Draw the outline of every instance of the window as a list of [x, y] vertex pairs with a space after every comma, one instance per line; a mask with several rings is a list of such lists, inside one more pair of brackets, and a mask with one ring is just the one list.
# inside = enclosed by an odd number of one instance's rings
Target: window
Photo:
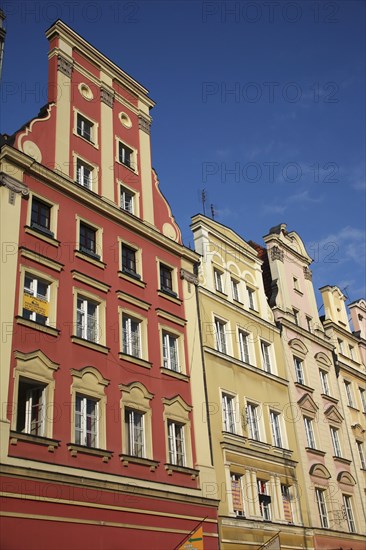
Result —
[[265, 342], [261, 341], [261, 345], [262, 359], [263, 368], [266, 372], [270, 373], [272, 372], [270, 354], [270, 344], [269, 344]]
[[178, 337], [173, 335], [166, 332], [162, 332], [163, 344], [163, 364], [164, 368], [166, 368], [176, 372], [180, 372], [178, 349]]
[[54, 236], [53, 232], [50, 230], [50, 226], [51, 206], [33, 196], [32, 198], [31, 221], [31, 227], [44, 233], [52, 237]]
[[264, 520], [271, 521], [271, 510], [270, 508], [271, 498], [268, 493], [268, 482], [259, 479], [257, 480], [258, 492], [260, 512]]
[[280, 423], [280, 413], [274, 411], [270, 411], [270, 419], [272, 434], [273, 445], [277, 447], [283, 447], [281, 432]]
[[247, 407], [247, 419], [249, 430], [249, 436], [251, 439], [259, 441], [260, 439], [259, 420], [258, 415], [259, 409], [258, 405], [253, 404], [248, 402]]
[[241, 361], [242, 361], [249, 364], [250, 363], [249, 344], [249, 335], [243, 331], [239, 329], [239, 341], [240, 355]]
[[322, 393], [326, 395], [330, 395], [328, 379], [328, 374], [326, 371], [322, 370], [319, 371], [320, 375], [321, 385], [322, 389]]
[[304, 385], [305, 383], [304, 373], [303, 370], [303, 362], [298, 358], [294, 357], [294, 362], [296, 377], [296, 381], [299, 383]]
[[292, 511], [291, 500], [290, 487], [287, 485], [281, 484], [281, 491], [283, 507], [284, 514], [285, 520], [289, 523], [293, 523], [293, 515]]
[[127, 438], [127, 454], [138, 457], [145, 457], [144, 431], [144, 415], [137, 411], [129, 409], [125, 409], [125, 431]]
[[231, 487], [232, 497], [233, 509], [234, 513], [238, 516], [244, 516], [244, 508], [242, 491], [241, 476], [232, 473], [231, 478]]
[[255, 291], [249, 287], [247, 285], [246, 290], [247, 288], [248, 301], [249, 309], [254, 310], [255, 310]]
[[222, 394], [222, 407], [223, 415], [224, 431], [232, 433], [236, 433], [235, 418], [235, 397], [231, 396], [227, 394]]
[[80, 295], [78, 295], [77, 300], [77, 329], [76, 333], [77, 337], [94, 342], [98, 342], [98, 304], [87, 298]]
[[232, 278], [231, 279], [232, 297], [234, 301], [240, 302], [239, 286], [239, 282]]
[[307, 328], [310, 333], [312, 333], [313, 328], [312, 327], [312, 318], [308, 316], [306, 316]]
[[99, 260], [101, 256], [96, 253], [97, 245], [97, 230], [94, 228], [88, 225], [83, 222], [80, 222], [79, 231], [79, 251], [89, 255]]
[[122, 314], [122, 350], [124, 354], [130, 355], [136, 357], [141, 357], [141, 321], [133, 318], [126, 314]]
[[169, 267], [164, 264], [160, 264], [160, 289], [164, 292], [169, 294], [175, 297], [177, 296], [176, 292], [174, 292], [173, 287], [173, 269]]
[[48, 282], [30, 273], [26, 272], [24, 278], [23, 308], [22, 313], [23, 318], [30, 320], [43, 325], [49, 325], [50, 290], [51, 284]]
[[366, 464], [364, 452], [363, 445], [363, 443], [359, 441], [355, 441], [357, 446], [360, 459], [361, 467], [364, 470], [366, 470]]
[[169, 455], [169, 459], [170, 463], [176, 465], [181, 466], [185, 466], [185, 457], [184, 434], [184, 425], [173, 421], [168, 420], [168, 435]]
[[329, 526], [327, 510], [325, 498], [325, 491], [321, 489], [316, 488], [315, 491], [318, 509], [320, 519], [321, 527], [326, 528], [330, 527]]
[[344, 354], [344, 345], [343, 340], [339, 339], [338, 340], [338, 344], [339, 350], [341, 354]]
[[215, 288], [218, 292], [223, 293], [223, 273], [216, 269], [214, 269], [214, 276], [215, 284]]
[[356, 531], [352, 508], [351, 497], [352, 496], [347, 495], [343, 495], [343, 500], [344, 506], [343, 504], [344, 513], [347, 523], [349, 532], [354, 532]]
[[46, 410], [45, 395], [46, 385], [26, 378], [19, 378], [18, 394], [17, 417], [16, 431], [38, 436], [45, 436], [45, 408]]
[[365, 412], [366, 414], [366, 393], [364, 389], [360, 388], [359, 387], [360, 396], [362, 407], [363, 412]]
[[91, 142], [93, 141], [93, 123], [78, 113], [77, 116], [77, 134], [82, 137]]
[[313, 423], [312, 419], [307, 417], [304, 417], [304, 422], [306, 435], [308, 447], [312, 449], [315, 449], [316, 447], [314, 434]]
[[351, 383], [345, 380], [344, 383], [347, 400], [348, 406], [354, 407], [354, 403], [352, 391]]
[[226, 354], [227, 352], [226, 335], [225, 333], [226, 323], [218, 319], [215, 319], [216, 339], [217, 350], [221, 352]]
[[330, 427], [330, 429], [333, 447], [335, 457], [340, 457], [342, 456], [339, 438], [339, 430], [333, 427]]
[[298, 291], [300, 291], [298, 278], [297, 277], [293, 277], [293, 288]]
[[122, 186], [121, 185], [120, 196], [120, 208], [132, 214], [134, 214], [134, 204], [135, 194], [126, 188]]
[[122, 244], [122, 271], [127, 274], [139, 279], [141, 278], [137, 271], [137, 263], [136, 259], [137, 255], [136, 250], [123, 243]]
[[76, 180], [79, 185], [86, 187], [86, 188], [92, 190], [93, 169], [92, 167], [79, 159], [77, 159], [76, 168], [77, 166], [77, 176]]
[[299, 310], [298, 310], [294, 308], [293, 309], [294, 321], [297, 326], [301, 325], [300, 324], [300, 315]]
[[355, 359], [354, 352], [354, 347], [350, 345], [349, 346], [349, 351], [350, 357], [353, 361]]
[[119, 162], [123, 164], [133, 170], [136, 168], [134, 160], [134, 151], [122, 142], [119, 142], [118, 154], [118, 158]]
[[76, 393], [75, 412], [75, 443], [89, 447], [98, 447], [98, 401]]

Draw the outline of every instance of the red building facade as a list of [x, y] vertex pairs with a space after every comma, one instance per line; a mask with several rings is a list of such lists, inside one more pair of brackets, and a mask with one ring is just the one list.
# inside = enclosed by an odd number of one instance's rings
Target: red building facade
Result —
[[[1, 424], [2, 450], [2, 548], [37, 548], [174, 549], [203, 519], [204, 549], [217, 549], [217, 501], [204, 496], [213, 471], [209, 459], [207, 435], [198, 436], [202, 428], [195, 420], [195, 405], [204, 401], [201, 373], [193, 385], [194, 348], [187, 327], [189, 297], [194, 304], [193, 268], [198, 256], [182, 245], [180, 232], [159, 189], [157, 177], [151, 167], [149, 110], [154, 105], [147, 91], [59, 20], [46, 32], [49, 40], [49, 102], [39, 114], [12, 136], [2, 136], [1, 171], [1, 211], [7, 258], [3, 263], [2, 310], [3, 344], [1, 372], [2, 399]], [[13, 310], [13, 319], [3, 312]]]

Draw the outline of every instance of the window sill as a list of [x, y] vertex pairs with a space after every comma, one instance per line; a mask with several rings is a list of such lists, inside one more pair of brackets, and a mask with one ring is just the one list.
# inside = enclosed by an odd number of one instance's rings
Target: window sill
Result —
[[72, 443], [67, 443], [67, 447], [72, 457], [77, 457], [78, 453], [91, 455], [96, 456], [102, 458], [103, 462], [108, 462], [113, 455], [112, 451], [90, 447], [85, 446]]
[[233, 299], [233, 303], [239, 306], [243, 307], [244, 305], [244, 303], [239, 300], [238, 300], [234, 298]]
[[136, 175], [138, 175], [137, 167], [135, 168], [132, 167], [127, 164], [122, 162], [118, 159], [116, 159], [119, 165], [124, 167], [128, 169], [131, 172]]
[[10, 431], [10, 445], [17, 445], [17, 441], [22, 441], [27, 443], [31, 443], [39, 445], [48, 447], [48, 451], [53, 453], [55, 449], [59, 446], [60, 442], [59, 440], [55, 440], [51, 438], [24, 433], [22, 432]]
[[162, 297], [178, 305], [180, 305], [182, 304], [182, 300], [179, 299], [179, 298], [172, 295], [162, 290], [157, 290], [158, 296]]
[[118, 275], [120, 278], [130, 282], [142, 288], [145, 288], [147, 285], [147, 283], [130, 275], [127, 273], [122, 271], [118, 271]]
[[100, 260], [94, 258], [78, 250], [74, 250], [74, 253], [75, 257], [79, 258], [92, 264], [102, 269], [105, 269], [106, 265], [105, 263]]
[[43, 332], [52, 336], [56, 337], [60, 334], [60, 330], [50, 326], [41, 324], [31, 320], [26, 319], [21, 316], [16, 316], [16, 323], [20, 325], [26, 326], [38, 331]]
[[268, 444], [262, 441], [249, 438], [248, 437], [248, 442], [251, 448], [252, 447], [256, 447], [260, 449], [269, 451], [271, 449], [271, 445]]
[[144, 466], [149, 467], [150, 471], [153, 472], [156, 470], [160, 463], [160, 462], [145, 458], [133, 456], [133, 455], [120, 454], [119, 456], [123, 466], [128, 467], [129, 464], [136, 464]]
[[335, 404], [336, 404], [340, 401], [338, 399], [330, 395], [322, 393], [321, 396], [323, 398]]
[[227, 296], [229, 295], [224, 292], [216, 288], [215, 289], [216, 293], [217, 293], [221, 296], [225, 297], [225, 298], [229, 297]]
[[333, 456], [334, 461], [343, 464], [349, 465], [353, 462], [351, 460], [338, 456]]
[[353, 405], [348, 405], [350, 404], [346, 405], [349, 406], [347, 407], [355, 411], [359, 411], [360, 410]]
[[168, 473], [168, 475], [173, 475], [173, 472], [182, 473], [188, 475], [190, 475], [193, 480], [197, 478], [199, 475], [199, 470], [191, 468], [176, 465], [168, 463], [165, 464], [165, 469]]
[[71, 341], [76, 344], [79, 345], [86, 347], [95, 351], [102, 352], [100, 353], [108, 354], [110, 350], [111, 349], [105, 346], [73, 335], [72, 337], [71, 335]]
[[79, 138], [83, 141], [89, 144], [94, 147], [94, 148], [98, 150], [99, 148], [98, 144], [87, 138], [78, 133], [74, 130], [73, 134]]
[[310, 393], [313, 393], [314, 391], [314, 389], [304, 384], [299, 382], [295, 382], [294, 384], [297, 388], [305, 390]]
[[42, 240], [53, 246], [58, 247], [59, 247], [60, 243], [60, 241], [59, 241], [53, 237], [48, 236], [47, 234], [37, 230], [29, 226], [25, 226], [25, 233], [26, 233]]
[[322, 451], [321, 450], [309, 447], [305, 447], [305, 449], [308, 453], [313, 454], [324, 457], [326, 454], [326, 452]]
[[294, 290], [293, 288], [294, 292], [301, 296], [305, 295], [304, 294], [301, 290], [294, 288]]
[[150, 369], [152, 368], [152, 363], [146, 360], [130, 355], [120, 352], [118, 354], [120, 359], [134, 364], [145, 368]]
[[178, 379], [183, 381], [188, 382], [189, 380], [189, 376], [181, 372], [179, 372], [163, 367], [161, 367], [160, 370], [161, 373]]

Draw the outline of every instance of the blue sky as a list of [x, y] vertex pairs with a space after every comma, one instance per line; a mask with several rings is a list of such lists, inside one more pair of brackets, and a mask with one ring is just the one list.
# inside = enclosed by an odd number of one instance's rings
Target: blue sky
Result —
[[217, 221], [231, 227], [245, 238], [261, 242], [269, 228], [283, 222], [303, 238], [314, 261], [312, 265], [315, 289], [327, 284], [345, 288], [351, 302], [365, 295], [365, 214], [366, 208], [365, 165], [365, 3], [360, 1], [275, 1], [245, 0], [229, 2], [189, 0], [85, 1], [75, 0], [51, 1], [14, 0], [1, 2], [7, 17], [7, 32], [1, 94], [1, 131], [10, 133], [37, 114], [39, 108], [47, 102], [47, 60], [48, 44], [43, 32], [59, 17], [148, 89], [157, 106], [153, 110], [152, 143], [153, 165], [158, 173], [161, 187], [182, 230], [185, 245], [193, 244], [189, 227], [191, 215], [202, 211], [201, 190], [206, 190], [206, 214], [213, 203]]

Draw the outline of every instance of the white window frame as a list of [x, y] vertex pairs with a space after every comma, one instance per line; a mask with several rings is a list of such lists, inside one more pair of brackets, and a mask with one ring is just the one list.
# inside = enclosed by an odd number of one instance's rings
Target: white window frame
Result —
[[244, 362], [248, 364], [250, 364], [251, 358], [249, 342], [250, 335], [242, 329], [238, 329], [239, 343], [240, 358], [242, 362]]
[[[78, 111], [76, 114], [76, 131], [77, 135], [83, 138], [92, 144], [94, 144], [94, 123], [89, 119], [80, 113]], [[89, 126], [89, 137], [87, 137], [88, 132], [85, 131], [85, 126]]]
[[167, 369], [171, 370], [175, 372], [180, 372], [181, 370], [179, 356], [179, 338], [177, 335], [169, 333], [168, 331], [164, 330], [162, 332], [163, 360], [163, 367]]
[[261, 441], [261, 435], [260, 422], [258, 414], [260, 407], [257, 403], [247, 402], [246, 411], [247, 416], [248, 432], [249, 438], [256, 441]]
[[256, 311], [256, 301], [255, 296], [256, 294], [255, 290], [247, 285], [246, 288], [248, 300], [248, 309], [255, 311]]
[[320, 378], [322, 390], [322, 393], [329, 396], [330, 394], [329, 382], [328, 377], [328, 372], [322, 369], [319, 369]]
[[[185, 467], [186, 463], [185, 440], [185, 425], [181, 423], [168, 419], [168, 441], [169, 459], [169, 463], [173, 464], [177, 466]], [[179, 449], [178, 440], [180, 444], [181, 449]]]
[[342, 453], [339, 435], [339, 429], [336, 428], [332, 426], [330, 426], [330, 430], [333, 448], [334, 454], [334, 456], [338, 457], [342, 457]]
[[354, 533], [356, 532], [356, 529], [354, 517], [352, 506], [351, 496], [343, 494], [343, 506], [345, 518], [346, 519], [349, 532]]
[[354, 400], [353, 395], [352, 386], [350, 381], [344, 380], [345, 392], [346, 392], [347, 402], [348, 406], [353, 407], [354, 407]]
[[120, 187], [120, 208], [125, 211], [130, 213], [131, 214], [135, 214], [135, 204], [136, 194], [131, 190], [125, 186], [121, 184]]
[[122, 312], [122, 353], [129, 355], [133, 357], [142, 358], [142, 348], [141, 319], [134, 317], [128, 313]]
[[[87, 447], [98, 448], [99, 442], [99, 423], [98, 414], [99, 402], [97, 399], [77, 393], [75, 395], [75, 423], [74, 427], [75, 433], [75, 443]], [[93, 415], [87, 413], [88, 404], [89, 402], [94, 404]], [[88, 420], [94, 421], [94, 430], [88, 429]], [[78, 415], [80, 419], [80, 428], [77, 427], [77, 419]], [[93, 444], [88, 444], [88, 439], [89, 435]], [[80, 410], [78, 410], [78, 403], [80, 403]], [[76, 436], [79, 432], [80, 437]]]
[[260, 342], [261, 346], [262, 362], [263, 370], [269, 373], [272, 373], [273, 368], [272, 370], [271, 351], [271, 344], [262, 340]]
[[366, 470], [366, 462], [364, 450], [362, 441], [356, 441], [356, 443], [358, 450], [361, 465], [361, 469]]
[[145, 458], [145, 447], [146, 449], [145, 441], [145, 416], [143, 412], [139, 411], [127, 407], [123, 410], [125, 410], [125, 415], [126, 435], [128, 444], [127, 447], [127, 454], [137, 457], [141, 458]]
[[280, 448], [283, 448], [284, 444], [283, 445], [283, 440], [281, 426], [281, 413], [278, 412], [273, 410], [270, 410], [270, 422], [271, 426], [272, 436], [273, 445]]
[[342, 355], [344, 355], [344, 341], [338, 338], [338, 344], [339, 350]]
[[216, 268], [214, 268], [214, 275], [215, 287], [216, 291], [221, 292], [219, 293], [224, 293], [223, 276], [224, 276], [223, 272]]
[[[233, 510], [236, 516], [243, 517], [245, 517], [245, 511], [243, 493], [242, 479], [243, 475], [235, 474], [231, 473], [230, 477], [231, 481], [231, 488], [232, 500]], [[242, 509], [240, 510], [234, 507], [233, 488], [233, 484], [234, 482], [239, 484], [239, 489], [241, 505]]]
[[313, 332], [312, 319], [310, 316], [306, 315], [307, 328], [310, 333], [312, 333]]
[[366, 413], [366, 390], [362, 389], [364, 388], [359, 388], [361, 404], [363, 412]]
[[316, 443], [314, 429], [313, 423], [313, 419], [309, 417], [305, 416], [304, 417], [304, 423], [306, 436], [308, 447], [312, 449], [316, 449]]
[[78, 157], [77, 156], [76, 163], [76, 180], [77, 184], [90, 190], [93, 190], [93, 177], [94, 167]]
[[237, 433], [236, 420], [235, 407], [236, 409], [236, 400], [235, 396], [222, 392], [222, 404], [223, 426], [223, 431], [235, 434]]
[[298, 309], [294, 308], [293, 309], [294, 322], [296, 326], [300, 326], [300, 311]]
[[[48, 303], [49, 310], [51, 306], [50, 295], [52, 282], [48, 281], [48, 280], [38, 276], [31, 272], [26, 271], [25, 269], [24, 278], [23, 293], [41, 300]], [[38, 294], [38, 289], [39, 283], [46, 284], [47, 286], [47, 291], [45, 296]], [[32, 321], [37, 322], [37, 312], [30, 312], [29, 318], [26, 318]], [[29, 287], [26, 287], [26, 280], [27, 278], [31, 280], [31, 283]], [[38, 323], [40, 324], [49, 325], [49, 317], [47, 317], [44, 323]], [[24, 318], [24, 309], [22, 305], [22, 315]]]
[[217, 318], [215, 318], [216, 345], [216, 349], [220, 352], [226, 354], [228, 354], [228, 349], [227, 336], [226, 332], [227, 322]]
[[[76, 317], [76, 336], [83, 339], [91, 342], [98, 343], [100, 339], [99, 332], [99, 303], [83, 295], [78, 293], [76, 301], [77, 312]], [[94, 314], [88, 313], [89, 306], [95, 306]], [[81, 322], [79, 322], [79, 316], [82, 318]]]
[[[271, 521], [271, 503], [266, 504], [259, 502], [259, 508], [262, 516], [264, 520], [269, 521]], [[268, 490], [268, 481], [260, 479], [257, 479], [257, 483], [258, 495], [262, 495], [271, 496]]]
[[294, 363], [296, 378], [296, 382], [300, 384], [305, 385], [305, 380], [303, 364], [303, 360], [295, 356], [294, 357]]
[[240, 293], [239, 291], [240, 285], [239, 281], [238, 281], [232, 277], [231, 278], [231, 283], [232, 295], [232, 299], [237, 302], [240, 302]]
[[47, 385], [41, 382], [32, 379], [20, 377], [18, 385], [17, 430], [21, 420], [19, 417], [20, 401], [20, 394], [21, 386], [24, 386], [25, 399], [24, 406], [24, 427], [21, 431], [28, 434], [38, 436], [45, 436], [46, 420], [46, 411], [47, 405], [46, 401], [47, 389]]
[[321, 527], [324, 528], [329, 528], [329, 524], [327, 507], [326, 503], [325, 494], [325, 489], [315, 488], [316, 499], [317, 503], [320, 521]]

